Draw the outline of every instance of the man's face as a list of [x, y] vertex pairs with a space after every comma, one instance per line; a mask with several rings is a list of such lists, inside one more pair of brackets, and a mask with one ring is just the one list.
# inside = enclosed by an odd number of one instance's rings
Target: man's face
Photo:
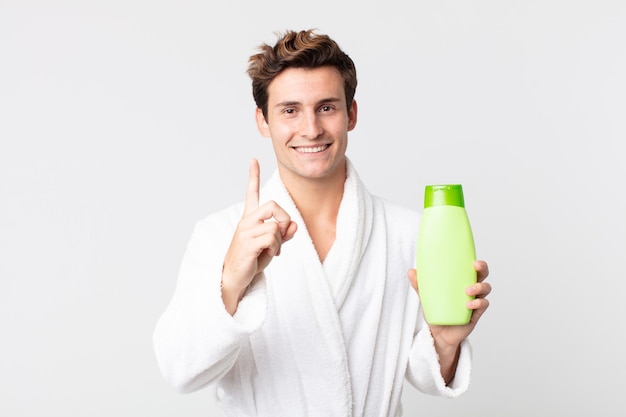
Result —
[[289, 182], [305, 179], [322, 180], [345, 179], [345, 156], [348, 132], [356, 126], [357, 107], [355, 102], [347, 109], [343, 80], [338, 70], [333, 67], [321, 67], [316, 69], [300, 68], [288, 68], [278, 75], [269, 85], [267, 120], [263, 117], [261, 110], [257, 109], [256, 117], [259, 130], [264, 137], [271, 137], [279, 170], [284, 181]]

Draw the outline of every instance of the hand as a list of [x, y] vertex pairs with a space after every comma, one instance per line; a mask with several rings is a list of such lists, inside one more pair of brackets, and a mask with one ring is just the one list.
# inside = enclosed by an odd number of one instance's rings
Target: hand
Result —
[[250, 164], [248, 184], [246, 194], [243, 216], [238, 225], [224, 260], [222, 279], [222, 296], [227, 310], [231, 315], [235, 312], [239, 301], [254, 278], [263, 271], [274, 257], [280, 255], [281, 245], [293, 237], [297, 228], [296, 223], [292, 221], [289, 215], [275, 202], [270, 201], [259, 207], [260, 170], [258, 161], [253, 159]]
[[[472, 310], [471, 318], [468, 324], [451, 326], [429, 325], [431, 333], [435, 343], [435, 347], [440, 358], [440, 362], [444, 379], [448, 382], [452, 379], [458, 357], [458, 350], [461, 342], [472, 332], [480, 318], [488, 308], [489, 302], [486, 297], [491, 293], [491, 285], [485, 281], [489, 273], [487, 262], [478, 260], [473, 264], [477, 272], [477, 283], [466, 288], [465, 293], [476, 298], [467, 302], [467, 307]], [[416, 270], [412, 269], [408, 271], [408, 276], [412, 286], [419, 293]]]

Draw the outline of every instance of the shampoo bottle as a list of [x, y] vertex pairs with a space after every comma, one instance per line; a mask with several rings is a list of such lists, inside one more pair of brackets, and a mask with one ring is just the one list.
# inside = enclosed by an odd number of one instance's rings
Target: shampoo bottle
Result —
[[426, 321], [434, 325], [463, 325], [469, 322], [472, 311], [465, 306], [473, 297], [465, 294], [465, 288], [477, 282], [477, 274], [473, 264], [476, 259], [473, 235], [465, 208], [463, 191], [461, 184], [450, 184], [448, 185], [430, 185], [425, 188], [423, 213], [420, 221], [416, 253], [416, 265], [419, 294]]

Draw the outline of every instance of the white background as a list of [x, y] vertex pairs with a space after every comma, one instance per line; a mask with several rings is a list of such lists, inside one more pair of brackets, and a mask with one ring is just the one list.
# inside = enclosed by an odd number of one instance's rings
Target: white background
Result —
[[404, 399], [406, 416], [554, 416], [625, 415], [623, 375], [626, 371], [623, 349], [625, 306], [626, 212], [624, 146], [626, 135], [626, 2], [617, 0], [347, 1], [302, 2], [210, 0], [0, 1], [0, 416], [218, 416], [207, 390], [187, 395], [175, 394], [160, 377], [152, 350], [151, 331], [172, 294], [179, 265], [194, 223], [205, 215], [243, 198], [249, 158], [259, 157], [264, 180], [275, 167], [269, 141], [258, 136], [253, 121], [254, 105], [246, 72], [247, 59], [260, 42], [273, 42], [275, 30], [316, 28], [334, 37], [357, 64], [359, 119], [347, 152], [373, 193], [419, 209], [425, 184], [462, 182], [479, 257], [489, 261], [494, 289], [489, 310], [472, 336], [475, 360], [471, 390], [456, 400], [429, 397], [406, 385]]

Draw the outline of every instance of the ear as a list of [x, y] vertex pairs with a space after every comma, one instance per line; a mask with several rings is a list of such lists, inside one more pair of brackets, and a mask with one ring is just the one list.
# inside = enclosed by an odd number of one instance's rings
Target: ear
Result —
[[352, 131], [355, 127], [357, 122], [357, 118], [358, 108], [356, 100], [353, 100], [349, 110], [348, 111], [349, 120], [348, 121], [348, 131]]
[[266, 120], [261, 109], [257, 107], [256, 110], [255, 115], [257, 128], [260, 134], [264, 137], [268, 138], [271, 136], [268, 124]]

